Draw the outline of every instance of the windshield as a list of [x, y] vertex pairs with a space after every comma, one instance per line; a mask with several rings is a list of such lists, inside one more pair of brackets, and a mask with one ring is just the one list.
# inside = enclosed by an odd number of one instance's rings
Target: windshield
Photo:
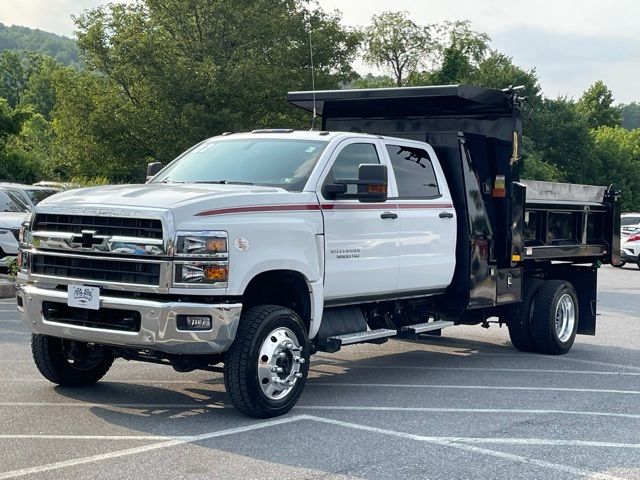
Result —
[[290, 191], [301, 191], [328, 142], [315, 140], [280, 139], [264, 138], [209, 140], [198, 145], [168, 166], [154, 182], [233, 183], [280, 187]]
[[621, 218], [621, 222], [622, 226], [640, 225], [640, 216], [627, 216]]
[[58, 190], [51, 189], [51, 190], [34, 189], [32, 190], [26, 190], [27, 194], [33, 203], [35, 205], [46, 198], [53, 195], [53, 194], [58, 193]]
[[29, 211], [28, 207], [10, 192], [0, 191], [0, 212], [27, 212]]

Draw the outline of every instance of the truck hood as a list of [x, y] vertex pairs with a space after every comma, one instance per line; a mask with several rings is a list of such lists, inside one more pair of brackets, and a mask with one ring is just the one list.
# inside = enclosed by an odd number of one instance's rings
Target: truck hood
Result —
[[227, 197], [235, 197], [260, 193], [288, 193], [284, 190], [277, 188], [241, 185], [175, 184], [151, 183], [153, 184], [142, 184], [105, 186], [71, 190], [60, 193], [47, 198], [38, 204], [38, 210], [44, 210], [49, 207], [62, 206], [68, 207], [91, 206], [104, 206], [158, 208], [163, 209], [174, 209], [181, 206], [200, 203]]
[[[293, 204], [299, 208], [312, 203], [317, 204], [317, 198], [313, 192], [289, 192], [280, 188], [240, 185], [182, 184], [154, 184], [105, 186], [66, 191], [52, 196], [39, 203], [35, 209], [36, 213], [139, 217], [144, 218], [150, 215], [154, 217], [158, 215], [173, 217], [173, 225], [177, 228], [202, 228], [203, 218], [228, 213], [242, 213], [248, 211], [244, 207], [264, 209], [275, 206], [276, 211], [283, 205]], [[225, 222], [229, 221], [228, 216], [215, 218], [225, 218]]]

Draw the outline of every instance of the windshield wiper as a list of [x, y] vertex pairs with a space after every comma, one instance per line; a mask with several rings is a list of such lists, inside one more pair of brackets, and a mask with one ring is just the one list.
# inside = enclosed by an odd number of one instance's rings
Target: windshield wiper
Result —
[[192, 183], [201, 184], [221, 184], [240, 185], [254, 185], [254, 183], [248, 182], [237, 181], [225, 180], [216, 180], [212, 181], [197, 181]]

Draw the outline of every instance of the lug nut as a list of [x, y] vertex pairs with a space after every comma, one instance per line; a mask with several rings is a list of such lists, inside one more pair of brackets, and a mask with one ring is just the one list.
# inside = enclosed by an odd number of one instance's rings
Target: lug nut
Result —
[[304, 375], [300, 372], [295, 372], [294, 375], [295, 378], [302, 378], [303, 376]]
[[281, 367], [276, 366], [272, 366], [271, 369], [272, 372], [281, 373], [283, 372], [283, 368]]
[[301, 357], [294, 357], [294, 363], [304, 364], [306, 362], [305, 358]]

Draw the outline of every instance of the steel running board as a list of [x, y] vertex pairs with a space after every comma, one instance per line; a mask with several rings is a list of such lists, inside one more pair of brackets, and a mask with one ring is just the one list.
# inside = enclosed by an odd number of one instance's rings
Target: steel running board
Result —
[[454, 326], [454, 322], [450, 321], [441, 321], [426, 322], [424, 323], [405, 326], [400, 329], [399, 333], [419, 334]]
[[331, 337], [327, 340], [339, 342], [340, 346], [371, 341], [388, 337], [394, 336], [398, 333], [397, 330], [391, 329], [377, 329], [368, 331], [352, 333]]

